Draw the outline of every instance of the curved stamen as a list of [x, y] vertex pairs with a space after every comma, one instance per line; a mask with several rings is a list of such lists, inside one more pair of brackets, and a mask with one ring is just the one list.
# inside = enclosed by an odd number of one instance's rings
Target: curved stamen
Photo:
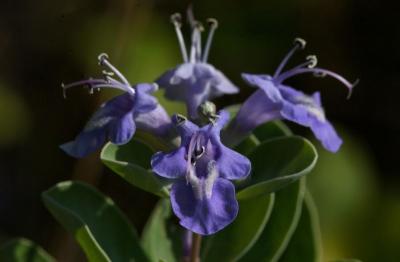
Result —
[[210, 49], [213, 38], [215, 31], [218, 27], [218, 22], [217, 20], [213, 18], [208, 18], [207, 21], [210, 27], [210, 28], [204, 52], [203, 56], [202, 61], [206, 63], [208, 59]]
[[303, 39], [299, 38], [295, 38], [294, 42], [294, 46], [287, 54], [281, 62], [275, 72], [273, 77], [276, 78], [281, 72], [284, 67], [287, 63], [288, 61], [293, 55], [296, 51], [300, 49], [304, 49], [306, 45], [306, 41]]
[[187, 120], [188, 119], [184, 116], [180, 114], [176, 114], [174, 118], [174, 122], [177, 127], [178, 127], [184, 124]]
[[113, 73], [118, 76], [125, 85], [124, 84], [125, 90], [126, 91], [132, 93], [133, 88], [131, 88], [131, 86], [127, 79], [123, 76], [123, 74], [112, 65], [108, 60], [108, 55], [105, 53], [103, 53], [98, 56], [99, 64], [99, 65], [104, 66], [105, 66], [110, 69]]
[[282, 74], [277, 78], [275, 80], [279, 83], [280, 83], [287, 79], [296, 75], [308, 73], [321, 74], [324, 76], [328, 75], [337, 80], [343, 84], [349, 89], [348, 98], [351, 96], [352, 90], [354, 86], [358, 83], [358, 80], [353, 83], [351, 83], [343, 77], [336, 73], [332, 72], [332, 71], [321, 68], [298, 68], [300, 69], [290, 70]]
[[[307, 61], [286, 71], [287, 72], [296, 70], [307, 67], [308, 68], [315, 68], [318, 62], [317, 57], [314, 55], [310, 55], [306, 57], [306, 59]], [[280, 76], [278, 76], [274, 79], [276, 79], [280, 78]]]
[[72, 87], [79, 86], [88, 86], [89, 89], [92, 94], [92, 90], [94, 89], [103, 88], [108, 88], [119, 89], [123, 91], [126, 91], [125, 87], [120, 83], [119, 82], [115, 83], [111, 83], [105, 80], [101, 79], [87, 79], [89, 80], [84, 80], [71, 83], [66, 85], [62, 82], [61, 86], [63, 90], [63, 95], [65, 99], [66, 97], [66, 90]]
[[184, 39], [182, 34], [181, 27], [182, 26], [181, 19], [181, 15], [178, 13], [174, 13], [176, 14], [171, 15], [171, 21], [174, 25], [178, 40], [183, 60], [185, 63], [188, 62], [188, 56], [186, 47]]
[[194, 152], [194, 156], [195, 160], [198, 160], [199, 159], [204, 155], [205, 151], [205, 146], [200, 146], [197, 142], [196, 148]]
[[318, 60], [316, 55], [310, 55], [306, 57], [307, 63], [308, 63], [307, 67], [310, 68], [315, 68], [317, 66]]

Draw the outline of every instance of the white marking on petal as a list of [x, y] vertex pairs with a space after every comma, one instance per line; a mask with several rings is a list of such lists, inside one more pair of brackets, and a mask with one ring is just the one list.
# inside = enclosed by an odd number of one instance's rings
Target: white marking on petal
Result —
[[316, 104], [316, 103], [312, 97], [305, 95], [301, 96], [299, 96], [295, 97], [294, 102], [296, 103], [304, 106], [310, 114], [314, 115], [316, 118], [322, 122], [325, 122], [326, 120], [324, 109]]
[[215, 182], [219, 175], [216, 165], [216, 162], [214, 161], [210, 161], [208, 164], [208, 175], [204, 182], [204, 188], [205, 194], [208, 199], [211, 198], [212, 194], [213, 187]]
[[195, 169], [194, 169], [193, 165], [190, 165], [186, 178], [188, 183], [191, 185], [196, 198], [197, 199], [203, 199], [203, 193], [202, 184], [200, 180], [196, 175]]
[[86, 131], [90, 131], [95, 129], [102, 128], [106, 125], [108, 124], [116, 118], [111, 116], [106, 116], [98, 118], [97, 119], [95, 115], [94, 118], [94, 119], [88, 122], [85, 127], [84, 130]]

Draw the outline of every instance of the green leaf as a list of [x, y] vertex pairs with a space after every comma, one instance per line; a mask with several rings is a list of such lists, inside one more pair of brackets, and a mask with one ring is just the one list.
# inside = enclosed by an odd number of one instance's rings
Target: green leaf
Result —
[[104, 147], [101, 153], [101, 158], [104, 164], [131, 184], [144, 190], [162, 197], [169, 197], [169, 192], [167, 188], [170, 182], [157, 176], [150, 171], [150, 161], [153, 154], [152, 150], [142, 143], [133, 139], [132, 141], [125, 145], [119, 146], [108, 142]]
[[241, 104], [234, 104], [229, 106], [228, 106], [223, 109], [227, 111], [228, 111], [230, 115], [230, 119], [232, 120], [237, 114], [241, 107]]
[[255, 244], [245, 255], [240, 261], [257, 261], [276, 262], [281, 256], [288, 244], [297, 226], [300, 216], [303, 203], [305, 188], [305, 178], [303, 178], [298, 181], [282, 189], [275, 193], [275, 198], [274, 207], [270, 218], [261, 235]]
[[340, 258], [342, 259], [329, 260], [329, 262], [362, 262], [361, 260], [353, 258]]
[[253, 131], [253, 133], [259, 140], [260, 141], [265, 141], [270, 139], [275, 138], [286, 136], [289, 136], [294, 135], [293, 134], [289, 128], [282, 121], [278, 120], [270, 122], [269, 122], [258, 127]]
[[55, 259], [48, 254], [45, 250], [36, 244], [31, 241], [27, 239], [21, 238], [11, 240], [3, 245], [0, 249], [0, 261], [9, 262], [55, 262]]
[[260, 143], [259, 139], [255, 136], [256, 135], [251, 134], [242, 141], [236, 146], [235, 146], [234, 150], [240, 153], [241, 154], [248, 156]]
[[[307, 140], [301, 137], [295, 136], [285, 137], [277, 138], [263, 142], [257, 148], [253, 150], [249, 156], [252, 164], [252, 174], [247, 182], [247, 187], [239, 191], [237, 195], [238, 199], [251, 198], [256, 196], [268, 194], [276, 191], [294, 182], [311, 171], [317, 160], [317, 152], [313, 145]], [[246, 180], [242, 183], [246, 186]]]
[[310, 195], [307, 192], [303, 203], [303, 207], [301, 215], [300, 220], [294, 233], [283, 255], [279, 261], [282, 262], [318, 262], [322, 261], [322, 253], [319, 224], [317, 212], [313, 201]]
[[84, 251], [89, 261], [149, 261], [141, 247], [135, 230], [125, 216], [110, 198], [106, 197], [94, 188], [86, 184], [78, 182], [66, 181], [58, 184], [42, 194], [42, 198], [47, 208], [58, 221], [71, 233], [72, 233]]
[[239, 201], [240, 210], [238, 215], [231, 225], [212, 236], [205, 238], [202, 257], [203, 257], [203, 261], [211, 262], [236, 261], [248, 251], [258, 238], [265, 226], [270, 216], [274, 203], [274, 194], [270, 194], [251, 199], [244, 199]]
[[161, 260], [170, 262], [177, 261], [176, 257], [174, 256], [173, 249], [173, 241], [169, 238], [167, 228], [167, 221], [171, 215], [170, 201], [166, 199], [161, 199], [156, 206], [153, 211], [143, 231], [141, 242], [144, 249], [152, 260], [157, 262]]

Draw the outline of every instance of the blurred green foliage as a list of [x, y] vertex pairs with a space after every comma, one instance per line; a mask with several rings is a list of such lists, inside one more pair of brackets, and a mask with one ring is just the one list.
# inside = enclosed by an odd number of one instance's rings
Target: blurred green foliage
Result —
[[0, 83], [0, 146], [8, 146], [12, 145], [16, 143], [22, 143], [27, 137], [30, 131], [31, 125], [31, 116], [27, 107], [22, 97], [18, 94], [11, 88]]

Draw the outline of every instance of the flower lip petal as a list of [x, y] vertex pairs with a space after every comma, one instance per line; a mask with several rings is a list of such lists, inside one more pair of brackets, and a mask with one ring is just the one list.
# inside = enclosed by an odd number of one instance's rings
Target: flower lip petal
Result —
[[72, 156], [80, 158], [85, 156], [95, 151], [104, 145], [104, 144], [108, 138], [114, 143], [119, 144], [123, 144], [129, 141], [135, 132], [136, 127], [133, 118], [134, 98], [129, 93], [125, 93], [116, 97], [115, 97], [101, 105], [99, 110], [96, 111], [86, 125], [82, 132], [78, 135], [74, 141], [63, 145], [61, 147], [65, 152]]
[[150, 94], [156, 90], [156, 86], [152, 84], [138, 84], [136, 89], [137, 91], [135, 96], [134, 107], [134, 112], [135, 114], [140, 113], [146, 113], [156, 109], [158, 103], [157, 99], [153, 96]]
[[282, 102], [283, 99], [278, 86], [274, 83], [273, 79], [268, 75], [258, 75], [246, 74], [242, 74], [243, 79], [244, 79], [251, 85], [256, 86], [263, 90], [268, 97], [272, 102], [277, 103]]
[[265, 81], [272, 81], [273, 79], [270, 75], [264, 74], [256, 74], [242, 73], [241, 75], [242, 77], [249, 85], [259, 87], [260, 83], [261, 83]]
[[195, 124], [188, 120], [184, 117], [181, 115], [177, 114], [172, 117], [172, 121], [179, 133], [181, 137], [181, 145], [186, 145], [190, 140], [190, 139], [195, 132], [199, 130], [199, 128]]
[[337, 152], [342, 144], [342, 140], [337, 134], [335, 130], [328, 120], [325, 117], [323, 110], [320, 106], [320, 100], [319, 93], [316, 93], [312, 96], [303, 95], [308, 99], [313, 99], [315, 105], [309, 106], [306, 104], [294, 104], [289, 102], [285, 102], [281, 111], [281, 115], [286, 119], [307, 127], [310, 127], [313, 132], [315, 136], [322, 144], [325, 149], [331, 152]]
[[213, 234], [221, 230], [231, 223], [236, 217], [239, 209], [237, 201], [235, 197], [235, 189], [232, 183], [225, 179], [219, 178], [215, 181], [210, 199], [204, 198], [202, 200], [196, 199], [192, 187], [184, 181], [177, 182], [172, 186], [171, 195], [171, 201], [173, 210], [180, 220], [180, 224], [187, 229], [201, 235], [208, 235]]
[[220, 110], [217, 115], [218, 117], [216, 122], [213, 126], [213, 129], [219, 132], [229, 121], [230, 119], [230, 113], [226, 110]]
[[216, 160], [219, 172], [221, 177], [231, 180], [242, 179], [246, 178], [250, 174], [251, 168], [251, 164], [250, 160], [246, 157], [227, 147], [221, 144], [219, 147], [219, 155]]
[[311, 129], [313, 132], [315, 136], [322, 144], [325, 149], [333, 153], [336, 153], [340, 148], [343, 141], [342, 140], [338, 135], [337, 133], [331, 124], [327, 121], [322, 123], [323, 122], [314, 121], [312, 125], [311, 124]]
[[69, 155], [76, 158], [82, 158], [94, 152], [102, 146], [105, 142], [106, 137], [104, 130], [95, 130], [88, 132], [83, 132], [76, 137], [75, 140], [68, 142], [64, 144], [60, 145], [60, 148]]
[[194, 66], [194, 64], [190, 63], [185, 63], [178, 66], [171, 81], [173, 81], [174, 78], [181, 79], [188, 79], [193, 76]]
[[151, 166], [153, 171], [158, 175], [163, 177], [168, 178], [174, 179], [184, 177], [186, 173], [186, 167], [187, 169], [185, 157], [187, 153], [185, 147], [181, 147], [169, 153], [159, 152], [152, 156], [151, 162]]
[[221, 71], [217, 70], [216, 69], [214, 79], [213, 77], [212, 82], [213, 92], [216, 94], [213, 96], [218, 96], [224, 94], [235, 94], [239, 92], [239, 88], [232, 83]]
[[136, 125], [133, 118], [133, 114], [132, 113], [128, 113], [119, 119], [114, 121], [116, 122], [111, 124], [109, 124], [109, 138], [111, 142], [118, 145], [122, 145], [125, 144], [130, 141], [134, 134], [136, 130]]

